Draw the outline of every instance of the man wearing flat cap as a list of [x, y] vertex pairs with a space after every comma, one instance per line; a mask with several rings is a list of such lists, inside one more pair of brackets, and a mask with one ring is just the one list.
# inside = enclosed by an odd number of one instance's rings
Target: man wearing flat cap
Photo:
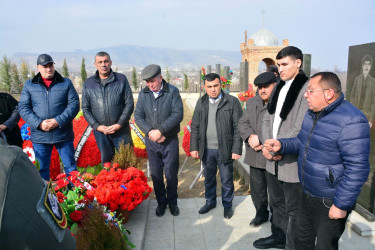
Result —
[[50, 177], [49, 169], [52, 150], [54, 145], [59, 154], [67, 174], [76, 169], [76, 162], [74, 158], [74, 144], [73, 146], [74, 135], [72, 121], [79, 111], [79, 97], [71, 81], [67, 78], [61, 76], [54, 68], [54, 63], [52, 57], [46, 54], [41, 54], [37, 60], [37, 68], [39, 72], [34, 78], [26, 81], [23, 89], [18, 107], [20, 115], [30, 126], [31, 138], [35, 155], [40, 164], [40, 174], [43, 179], [48, 181]]
[[[145, 67], [141, 73], [141, 78], [146, 81], [147, 86], [140, 92], [134, 115], [136, 125], [145, 133], [146, 137], [145, 139], [151, 174], [155, 193], [158, 204], [156, 211], [156, 215], [160, 217], [164, 215], [167, 205], [169, 205], [170, 211], [173, 216], [179, 215], [179, 209], [177, 205], [177, 193], [178, 179], [177, 175], [179, 166], [179, 144], [177, 135], [180, 130], [180, 123], [183, 118], [183, 106], [179, 91], [176, 87], [166, 82], [161, 75], [161, 69], [159, 65], [152, 64]], [[163, 169], [167, 184], [165, 188], [163, 174]]]
[[246, 105], [246, 109], [242, 117], [239, 122], [239, 129], [241, 137], [245, 143], [246, 152], [244, 162], [250, 166], [250, 183], [251, 197], [256, 210], [255, 218], [250, 222], [250, 226], [257, 227], [268, 220], [269, 216], [268, 205], [267, 180], [266, 169], [266, 159], [262, 153], [263, 144], [260, 140], [262, 130], [263, 116], [267, 110], [267, 106], [273, 89], [276, 84], [277, 80], [273, 72], [265, 72], [255, 77], [254, 84], [258, 89], [258, 95], [248, 100]]
[[132, 93], [127, 79], [124, 74], [113, 72], [111, 68], [112, 62], [108, 52], [98, 52], [95, 57], [95, 62], [94, 64], [97, 69], [96, 73], [84, 82], [82, 93], [82, 108], [83, 114], [86, 120], [93, 129], [95, 138], [99, 149], [101, 153], [101, 163], [111, 162], [115, 154], [115, 149], [118, 150], [121, 143], [126, 144], [133, 144], [131, 139], [129, 121], [134, 108], [134, 103]]

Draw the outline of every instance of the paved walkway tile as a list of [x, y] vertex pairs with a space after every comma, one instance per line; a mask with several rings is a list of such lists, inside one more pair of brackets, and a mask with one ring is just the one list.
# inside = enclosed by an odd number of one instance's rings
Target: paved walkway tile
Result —
[[[255, 217], [255, 210], [250, 196], [236, 196], [233, 202], [234, 216], [228, 220], [223, 217], [224, 210], [220, 198], [218, 197], [216, 207], [206, 214], [202, 215], [198, 213], [199, 209], [205, 204], [205, 198], [200, 198], [184, 199], [178, 200], [178, 205], [180, 209], [180, 215], [175, 217], [170, 214], [168, 207], [164, 216], [158, 218], [155, 214], [157, 204], [156, 200], [147, 200], [138, 207], [131, 213], [129, 222], [124, 226], [133, 233], [129, 238], [133, 243], [137, 245], [136, 249], [155, 250], [161, 249], [192, 250], [209, 250], [229, 249], [244, 250], [255, 249], [252, 244], [256, 240], [262, 237], [267, 237], [271, 235], [271, 226], [270, 222], [266, 222], [262, 226], [255, 228], [249, 226], [249, 222]], [[348, 225], [340, 240], [340, 249], [347, 250], [364, 250], [375, 249], [375, 237], [362, 237], [352, 230]]]

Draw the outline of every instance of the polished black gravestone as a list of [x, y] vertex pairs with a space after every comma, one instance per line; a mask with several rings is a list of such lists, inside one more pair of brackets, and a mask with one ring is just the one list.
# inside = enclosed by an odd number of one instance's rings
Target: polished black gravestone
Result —
[[369, 43], [367, 44], [357, 45], [349, 47], [348, 68], [347, 73], [346, 98], [350, 102], [364, 113], [369, 121], [370, 127], [371, 143], [370, 160], [371, 170], [368, 179], [362, 188], [362, 190], [357, 200], [357, 205], [355, 210], [370, 221], [375, 221], [375, 206], [374, 202], [375, 192], [375, 68], [374, 64], [375, 54], [375, 43]]

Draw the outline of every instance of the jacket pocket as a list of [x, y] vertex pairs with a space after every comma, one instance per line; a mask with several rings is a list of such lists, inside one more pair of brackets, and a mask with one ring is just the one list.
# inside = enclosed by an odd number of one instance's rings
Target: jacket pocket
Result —
[[329, 186], [334, 187], [342, 180], [343, 175], [342, 171], [334, 170], [336, 169], [327, 168], [326, 173], [326, 182], [327, 182]]

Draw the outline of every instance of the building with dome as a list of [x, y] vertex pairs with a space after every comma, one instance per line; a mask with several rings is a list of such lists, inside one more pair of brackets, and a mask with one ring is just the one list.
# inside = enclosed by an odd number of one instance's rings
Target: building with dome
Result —
[[247, 40], [247, 31], [245, 31], [245, 42], [240, 44], [240, 48], [243, 62], [248, 62], [248, 70], [249, 84], [253, 84], [254, 79], [258, 74], [259, 65], [262, 61], [266, 64], [267, 68], [271, 65], [276, 65], [276, 56], [279, 51], [283, 48], [289, 45], [288, 39], [284, 39], [281, 46], [278, 45], [278, 40], [276, 36], [271, 32], [263, 27], [256, 32]]

